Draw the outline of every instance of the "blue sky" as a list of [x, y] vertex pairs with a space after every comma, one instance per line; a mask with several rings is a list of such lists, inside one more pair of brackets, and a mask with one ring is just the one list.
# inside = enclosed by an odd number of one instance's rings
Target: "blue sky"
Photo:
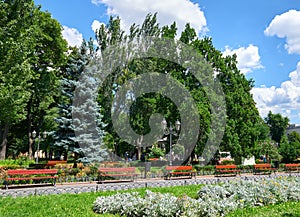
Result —
[[40, 4], [43, 10], [48, 10], [54, 18], [58, 20], [64, 28], [63, 33], [70, 45], [79, 45], [82, 39], [94, 38], [94, 30], [102, 23], [106, 23], [110, 15], [121, 17], [122, 25], [125, 30], [133, 23], [140, 24], [149, 12], [153, 13], [158, 12], [158, 22], [162, 25], [170, 24], [175, 20], [180, 32], [187, 22], [198, 31], [199, 37], [210, 36], [215, 47], [226, 55], [236, 53], [238, 58], [238, 67], [246, 77], [255, 81], [255, 87], [252, 91], [253, 96], [262, 117], [265, 117], [270, 110], [274, 113], [279, 113], [289, 118], [291, 123], [300, 124], [300, 0], [182, 0], [107, 0], [35, 0], [35, 4]]

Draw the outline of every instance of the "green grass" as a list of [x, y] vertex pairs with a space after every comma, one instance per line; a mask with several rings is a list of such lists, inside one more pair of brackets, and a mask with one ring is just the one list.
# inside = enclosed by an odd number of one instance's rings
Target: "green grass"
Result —
[[[117, 192], [108, 191], [104, 192], [75, 194], [48, 195], [50, 196], [34, 196], [26, 197], [10, 198], [12, 197], [4, 198], [0, 198], [0, 217], [45, 217], [49, 216], [54, 217], [91, 217], [95, 216], [99, 217], [102, 216], [106, 217], [113, 216], [118, 216], [116, 215], [103, 215], [95, 214], [92, 209], [93, 207], [93, 203], [98, 196], [112, 195]], [[190, 185], [192, 186], [167, 187], [147, 188], [153, 192], [172, 193], [177, 196], [187, 195], [194, 198], [197, 196], [197, 192], [200, 188], [200, 185]], [[135, 189], [134, 191], [138, 192], [142, 195], [145, 194], [146, 188], [140, 188], [142, 189]]]
[[300, 217], [300, 202], [289, 202], [285, 203], [273, 205], [261, 207], [248, 208], [244, 209], [240, 209], [233, 212], [228, 215], [228, 217]]
[[[0, 198], [0, 217], [49, 217], [47, 216], [56, 217], [116, 217], [119, 215], [103, 215], [95, 214], [92, 209], [93, 207], [93, 203], [98, 196], [105, 196], [115, 194], [117, 191], [108, 191], [104, 192], [75, 194], [67, 194], [43, 196], [36, 196], [13, 198], [9, 197], [5, 198]], [[248, 208], [235, 211], [227, 216], [234, 217], [265, 217], [270, 216], [275, 217], [279, 216], [284, 217], [300, 217], [300, 202], [289, 202], [281, 204], [263, 207]], [[154, 192], [171, 193], [177, 196], [187, 195], [193, 198], [197, 198], [197, 193], [201, 186], [202, 185], [192, 185], [188, 186], [147, 188], [149, 190]], [[134, 191], [138, 192], [142, 195], [145, 194], [146, 188], [140, 189], [128, 190], [126, 191]]]

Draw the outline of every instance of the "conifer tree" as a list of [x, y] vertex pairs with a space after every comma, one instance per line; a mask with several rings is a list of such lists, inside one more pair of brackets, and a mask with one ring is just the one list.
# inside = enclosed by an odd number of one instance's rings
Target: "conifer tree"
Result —
[[[59, 104], [60, 116], [56, 120], [59, 125], [57, 132], [55, 133], [57, 141], [56, 141], [55, 146], [58, 150], [58, 151], [63, 153], [66, 161], [68, 152], [74, 153], [75, 157], [75, 165], [77, 160], [86, 163], [97, 162], [101, 161], [105, 158], [106, 154], [99, 154], [100, 148], [98, 150], [98, 145], [102, 144], [102, 139], [104, 135], [104, 131], [100, 129], [103, 125], [101, 119], [102, 117], [99, 112], [100, 108], [93, 97], [96, 96], [96, 80], [87, 72], [85, 72], [87, 64], [88, 64], [94, 54], [92, 43], [91, 39], [88, 43], [84, 41], [79, 49], [74, 48], [69, 60], [63, 79], [61, 81], [61, 103]], [[77, 91], [77, 95], [74, 103], [75, 91]], [[90, 130], [89, 126], [94, 128]], [[92, 117], [96, 117], [95, 121]], [[76, 118], [73, 117], [75, 113]]]

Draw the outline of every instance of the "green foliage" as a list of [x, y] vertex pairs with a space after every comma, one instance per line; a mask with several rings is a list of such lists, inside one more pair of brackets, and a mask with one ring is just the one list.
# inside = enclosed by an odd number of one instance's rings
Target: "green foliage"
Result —
[[282, 136], [284, 136], [286, 131], [287, 125], [288, 127], [289, 119], [286, 117], [284, 117], [280, 114], [273, 114], [270, 110], [268, 114], [269, 115], [265, 118], [265, 122], [269, 125], [270, 129], [271, 138], [278, 143], [280, 143]]
[[281, 139], [279, 151], [283, 158], [282, 161], [287, 163], [292, 162], [294, 162], [299, 155], [300, 157], [300, 145], [299, 134], [296, 132], [292, 132], [292, 133], [287, 136], [289, 137], [283, 136]]
[[93, 51], [89, 49], [90, 42], [83, 41], [80, 48], [73, 48], [71, 53], [70, 53], [66, 67], [63, 72], [63, 76], [60, 81], [60, 87], [61, 91], [60, 98], [58, 106], [59, 110], [59, 117], [55, 118], [58, 126], [56, 131], [54, 135], [55, 141], [54, 147], [56, 151], [59, 155], [63, 154], [66, 158], [69, 151], [75, 154], [75, 162], [80, 155], [79, 144], [74, 141], [75, 134], [74, 130], [74, 126], [72, 118], [72, 113], [74, 96], [77, 82], [85, 69], [85, 67], [88, 63], [92, 57]]
[[[223, 58], [221, 51], [216, 50], [213, 46], [211, 39], [207, 38], [202, 39], [198, 39], [194, 29], [187, 23], [185, 30], [181, 33], [180, 40], [199, 51], [213, 67], [222, 83], [226, 98], [228, 117], [224, 139], [221, 145], [227, 150], [231, 151], [234, 157], [241, 156], [246, 156], [250, 154], [253, 148], [254, 144], [261, 135], [259, 127], [261, 126], [261, 120], [250, 91], [253, 86], [253, 81], [246, 79], [244, 75], [239, 72], [236, 66], [236, 56]], [[161, 73], [167, 73], [183, 84], [191, 94], [197, 106], [200, 118], [199, 138], [195, 150], [198, 155], [202, 152], [208, 136], [210, 132], [211, 113], [211, 109], [207, 94], [202, 86], [192, 74], [180, 65], [163, 60], [154, 58], [148, 58], [131, 61], [121, 69], [117, 69], [112, 76], [108, 78], [104, 86], [100, 91], [99, 102], [103, 108], [104, 120], [108, 123], [107, 130], [111, 135], [115, 135], [110, 118], [110, 106], [115, 93], [119, 86], [123, 84], [126, 79], [130, 79], [140, 74], [155, 71]], [[144, 135], [150, 132], [149, 119], [152, 114], [159, 113], [163, 114], [169, 122], [175, 122], [179, 117], [178, 110], [173, 102], [155, 93], [150, 93], [138, 98], [131, 108], [130, 112], [130, 123], [134, 131]], [[141, 36], [152, 36], [174, 38], [175, 34], [176, 24], [174, 23], [170, 26], [159, 27], [156, 21], [156, 15], [149, 14], [145, 19], [141, 29], [134, 24], [132, 25], [131, 32], [129, 36], [124, 35], [119, 26], [119, 18], [111, 19], [107, 26], [103, 25], [97, 34], [99, 49], [104, 50], [109, 44], [114, 44], [106, 34], [113, 35], [118, 35], [118, 39], [122, 41], [128, 38], [132, 39]], [[186, 152], [191, 153], [193, 149]], [[208, 77], [212, 76], [212, 72], [209, 76]]]
[[20, 157], [16, 159], [12, 159], [0, 160], [0, 164], [1, 166], [8, 165], [15, 165], [22, 166], [26, 167], [30, 165], [28, 164], [34, 163], [34, 160], [31, 160], [26, 157]]
[[151, 149], [151, 150], [148, 156], [150, 158], [156, 158], [163, 157], [165, 155], [164, 150], [163, 150], [155, 144]]
[[89, 71], [85, 71], [82, 75], [80, 81], [77, 82], [76, 88], [77, 96], [73, 97], [77, 100], [73, 104], [72, 110], [73, 112], [73, 122], [72, 124], [76, 133], [76, 137], [72, 138], [75, 143], [79, 144], [79, 151], [82, 157], [78, 159], [81, 162], [86, 163], [90, 163], [101, 162], [107, 160], [109, 156], [105, 145], [104, 144], [103, 139], [105, 134], [104, 127], [105, 125], [102, 120], [102, 114], [100, 114], [100, 107], [96, 100], [96, 94], [97, 88], [96, 78], [92, 77]]
[[222, 165], [229, 165], [234, 164], [234, 160], [223, 160], [222, 163]]
[[[29, 142], [29, 155], [32, 156], [32, 143], [29, 139], [32, 125], [38, 133], [41, 131], [42, 124], [45, 119], [47, 122], [48, 131], [52, 130], [49, 123], [54, 120], [48, 117], [53, 115], [54, 98], [57, 93], [57, 85], [59, 70], [65, 59], [65, 51], [67, 51], [67, 42], [63, 39], [61, 31], [61, 26], [57, 21], [53, 19], [49, 13], [40, 11], [40, 7], [34, 5], [34, 0], [24, 0], [20, 1], [0, 1], [0, 73], [1, 77], [0, 86], [0, 104], [1, 108], [0, 121], [0, 130], [4, 133], [1, 137], [0, 154], [0, 159], [6, 158], [7, 145], [12, 141], [7, 141], [7, 137], [10, 125], [22, 129], [20, 138], [24, 137], [24, 129], [28, 129], [27, 133]], [[42, 126], [46, 131], [46, 125]]]
[[[89, 49], [91, 57], [95, 54], [95, 50], [99, 50], [103, 53], [110, 46], [123, 42], [150, 36], [161, 38], [175, 39], [177, 28], [175, 22], [169, 26], [159, 26], [156, 14], [148, 14], [141, 26], [132, 23], [128, 35], [121, 28], [121, 21], [119, 17], [111, 17], [106, 25], [102, 25], [96, 32], [96, 38], [98, 47], [94, 49], [90, 42], [79, 50], [72, 48], [73, 52], [66, 58], [67, 45], [61, 34], [61, 25], [47, 12], [41, 12], [39, 7], [35, 6], [32, 0], [23, 1], [1, 1], [0, 31], [1, 46], [0, 53], [5, 58], [0, 60], [0, 72], [5, 84], [1, 86], [0, 92], [3, 96], [0, 101], [3, 111], [0, 115], [1, 129], [8, 133], [9, 125], [4, 123], [17, 123], [16, 128], [21, 130], [27, 125], [27, 138], [20, 132], [18, 137], [27, 139], [29, 144], [29, 154], [32, 155], [32, 143], [30, 136], [32, 125], [38, 133], [43, 130], [52, 131], [57, 127], [56, 136], [56, 148], [66, 156], [68, 151], [79, 154], [80, 150], [78, 146], [79, 140], [92, 142], [90, 138], [81, 138], [75, 141], [74, 134], [70, 120], [71, 99], [75, 81], [77, 81], [89, 59], [85, 55]], [[260, 117], [250, 92], [254, 85], [254, 80], [249, 80], [238, 70], [236, 55], [224, 57], [213, 45], [211, 38], [198, 38], [195, 30], [187, 23], [185, 29], [179, 34], [179, 40], [197, 50], [213, 68], [206, 76], [207, 81], [213, 81], [216, 74], [222, 85], [225, 95], [227, 115], [225, 134], [220, 149], [230, 151], [234, 158], [246, 157], [254, 151], [254, 146], [258, 141], [266, 139], [268, 135], [268, 130]], [[125, 151], [136, 151], [118, 136], [111, 121], [111, 105], [117, 91], [127, 81], [144, 73], [155, 72], [167, 74], [177, 80], [186, 88], [193, 98], [199, 114], [199, 135], [194, 150], [185, 150], [185, 153], [201, 155], [211, 130], [212, 114], [214, 108], [210, 105], [208, 93], [203, 86], [190, 71], [178, 64], [157, 58], [144, 58], [130, 61], [114, 70], [106, 79], [100, 88], [97, 100], [101, 110], [102, 120], [105, 124], [106, 136], [105, 143], [121, 157]], [[164, 115], [169, 122], [173, 123], [180, 118], [179, 108], [168, 98], [156, 93], [149, 93], [137, 98], [130, 108], [130, 124], [135, 132], [145, 136], [151, 131], [149, 122], [153, 114], [159, 113]], [[47, 144], [41, 148], [49, 151], [49, 138]], [[219, 97], [216, 93], [212, 98], [217, 102]], [[125, 119], [121, 117], [119, 121], [121, 125]], [[3, 145], [2, 153], [7, 152]], [[132, 141], [135, 146], [138, 141]], [[26, 118], [28, 120], [19, 123]], [[4, 117], [11, 120], [4, 120]]]
[[271, 160], [281, 161], [282, 157], [278, 148], [278, 146], [276, 142], [269, 139], [267, 139], [263, 141], [259, 141], [256, 146], [254, 152], [254, 154], [256, 158], [257, 159], [264, 155]]

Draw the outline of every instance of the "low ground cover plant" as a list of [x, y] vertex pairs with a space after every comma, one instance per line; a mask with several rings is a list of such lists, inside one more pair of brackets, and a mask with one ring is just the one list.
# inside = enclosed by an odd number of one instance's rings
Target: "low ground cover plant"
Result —
[[94, 212], [103, 214], [106, 213], [118, 214], [130, 217], [139, 216], [145, 216], [154, 217], [163, 216], [167, 217], [180, 216], [190, 217], [199, 216], [208, 216], [212, 217], [219, 216], [224, 216], [237, 209], [248, 208], [259, 206], [264, 206], [284, 203], [290, 201], [300, 201], [300, 178], [287, 178], [268, 178], [260, 180], [242, 180], [229, 182], [221, 185], [205, 185], [199, 190], [196, 199], [185, 195], [179, 197], [169, 194], [155, 193], [151, 191], [146, 191], [146, 195], [142, 196], [135, 192], [127, 193], [119, 193], [108, 197], [102, 196], [98, 197], [94, 203]]

